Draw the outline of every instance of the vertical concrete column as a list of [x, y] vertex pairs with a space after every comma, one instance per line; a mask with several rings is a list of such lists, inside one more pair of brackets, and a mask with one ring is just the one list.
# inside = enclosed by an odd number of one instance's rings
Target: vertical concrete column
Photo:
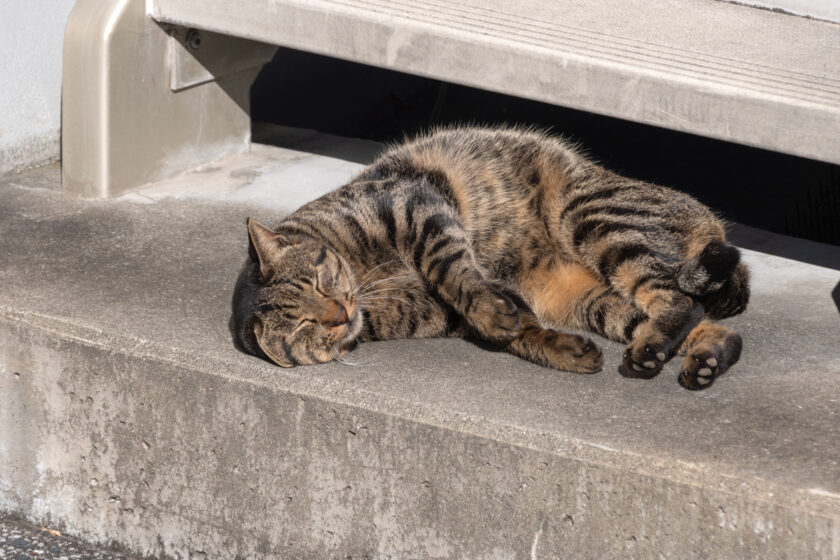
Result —
[[250, 139], [249, 89], [259, 69], [275, 53], [273, 46], [198, 30], [159, 25], [147, 15], [145, 0], [78, 0], [68, 19], [64, 42], [62, 98], [62, 182], [67, 192], [87, 197], [106, 197], [171, 176], [228, 154], [247, 151]]

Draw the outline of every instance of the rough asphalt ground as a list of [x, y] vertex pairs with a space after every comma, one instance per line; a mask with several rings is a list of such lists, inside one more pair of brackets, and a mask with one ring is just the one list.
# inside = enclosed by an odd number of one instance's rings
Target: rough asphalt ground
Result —
[[51, 560], [139, 560], [139, 558], [109, 549], [93, 545], [74, 538], [65, 536], [56, 531], [23, 521], [18, 518], [0, 515], [0, 560], [28, 560], [32, 559]]

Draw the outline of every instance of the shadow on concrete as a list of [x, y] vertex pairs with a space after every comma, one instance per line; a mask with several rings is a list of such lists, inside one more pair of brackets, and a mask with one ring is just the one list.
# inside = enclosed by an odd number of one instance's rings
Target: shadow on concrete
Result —
[[835, 287], [832, 292], [832, 298], [837, 309], [840, 314], [840, 282], [838, 282], [838, 283]]
[[434, 80], [280, 47], [272, 62], [264, 66], [251, 91], [252, 120], [312, 129], [345, 137], [392, 142], [435, 126], [458, 124], [530, 124], [548, 128], [583, 144], [588, 154], [605, 166], [624, 175], [676, 188], [688, 193], [720, 212], [726, 219], [775, 232], [840, 245], [840, 182], [840, 166], [725, 142]]
[[348, 138], [329, 134], [319, 133], [313, 130], [301, 129], [265, 123], [252, 122], [252, 141], [258, 143], [339, 159], [345, 161], [366, 165], [372, 162], [385, 147], [382, 143], [374, 141]]
[[733, 224], [730, 228], [728, 236], [730, 241], [740, 247], [797, 261], [840, 271], [840, 247], [787, 236], [740, 224]]

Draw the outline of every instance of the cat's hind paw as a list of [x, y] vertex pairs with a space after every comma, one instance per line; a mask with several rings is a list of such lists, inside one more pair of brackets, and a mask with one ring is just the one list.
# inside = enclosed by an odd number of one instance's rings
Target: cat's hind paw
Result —
[[671, 357], [671, 351], [666, 346], [665, 342], [654, 337], [647, 337], [642, 339], [633, 341], [626, 349], [623, 355], [622, 363], [619, 367], [619, 372], [626, 377], [649, 379], [657, 375], [661, 370], [663, 366]]
[[683, 364], [683, 368], [678, 378], [680, 384], [685, 388], [692, 390], [700, 390], [708, 388], [719, 374], [717, 358], [712, 357], [704, 358], [697, 356], [695, 357], [687, 357]]
[[733, 333], [718, 343], [705, 342], [692, 347], [683, 362], [681, 371], [678, 378], [680, 385], [691, 390], [701, 390], [710, 387], [716, 378], [722, 374], [737, 361], [740, 356], [742, 344], [741, 337], [735, 333]]
[[619, 371], [625, 377], [649, 379], [657, 375], [665, 364], [672, 358], [680, 344], [684, 341], [686, 337], [700, 322], [703, 316], [702, 306], [695, 304], [684, 313], [675, 313], [666, 323], [667, 328], [662, 328], [661, 321], [659, 326], [652, 320], [641, 325], [638, 329], [635, 336], [626, 348]]

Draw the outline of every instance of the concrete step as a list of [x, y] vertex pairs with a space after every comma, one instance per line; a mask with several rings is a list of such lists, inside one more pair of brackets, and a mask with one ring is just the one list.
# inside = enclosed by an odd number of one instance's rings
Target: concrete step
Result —
[[[838, 249], [782, 238], [803, 260], [814, 254], [830, 268], [772, 256], [780, 237], [740, 229], [741, 239], [762, 250], [744, 250], [754, 276], [753, 300], [747, 313], [726, 322], [744, 334], [745, 348], [741, 362], [705, 392], [688, 392], [677, 385], [675, 363], [653, 381], [627, 379], [616, 373], [622, 345], [603, 342], [607, 367], [589, 377], [549, 370], [454, 339], [368, 343], [350, 355], [356, 366], [338, 364], [282, 369], [235, 351], [228, 328], [232, 288], [246, 253], [245, 216], [271, 222], [350, 177], [378, 146], [288, 129], [270, 145], [255, 145], [251, 154], [229, 158], [158, 187], [110, 200], [74, 201], [57, 192], [58, 170], [48, 168], [0, 180], [0, 512], [18, 512], [44, 525], [97, 542], [117, 541], [137, 553], [186, 558], [620, 558], [840, 558], [840, 337]], [[172, 196], [173, 183], [193, 191]]]
[[151, 0], [151, 14], [160, 22], [215, 31], [516, 96], [840, 164], [840, 25], [711, 0], [652, 0], [548, 2], [541, 0], [468, 0], [453, 3], [437, 0], [237, 0], [233, 8], [228, 0]]

